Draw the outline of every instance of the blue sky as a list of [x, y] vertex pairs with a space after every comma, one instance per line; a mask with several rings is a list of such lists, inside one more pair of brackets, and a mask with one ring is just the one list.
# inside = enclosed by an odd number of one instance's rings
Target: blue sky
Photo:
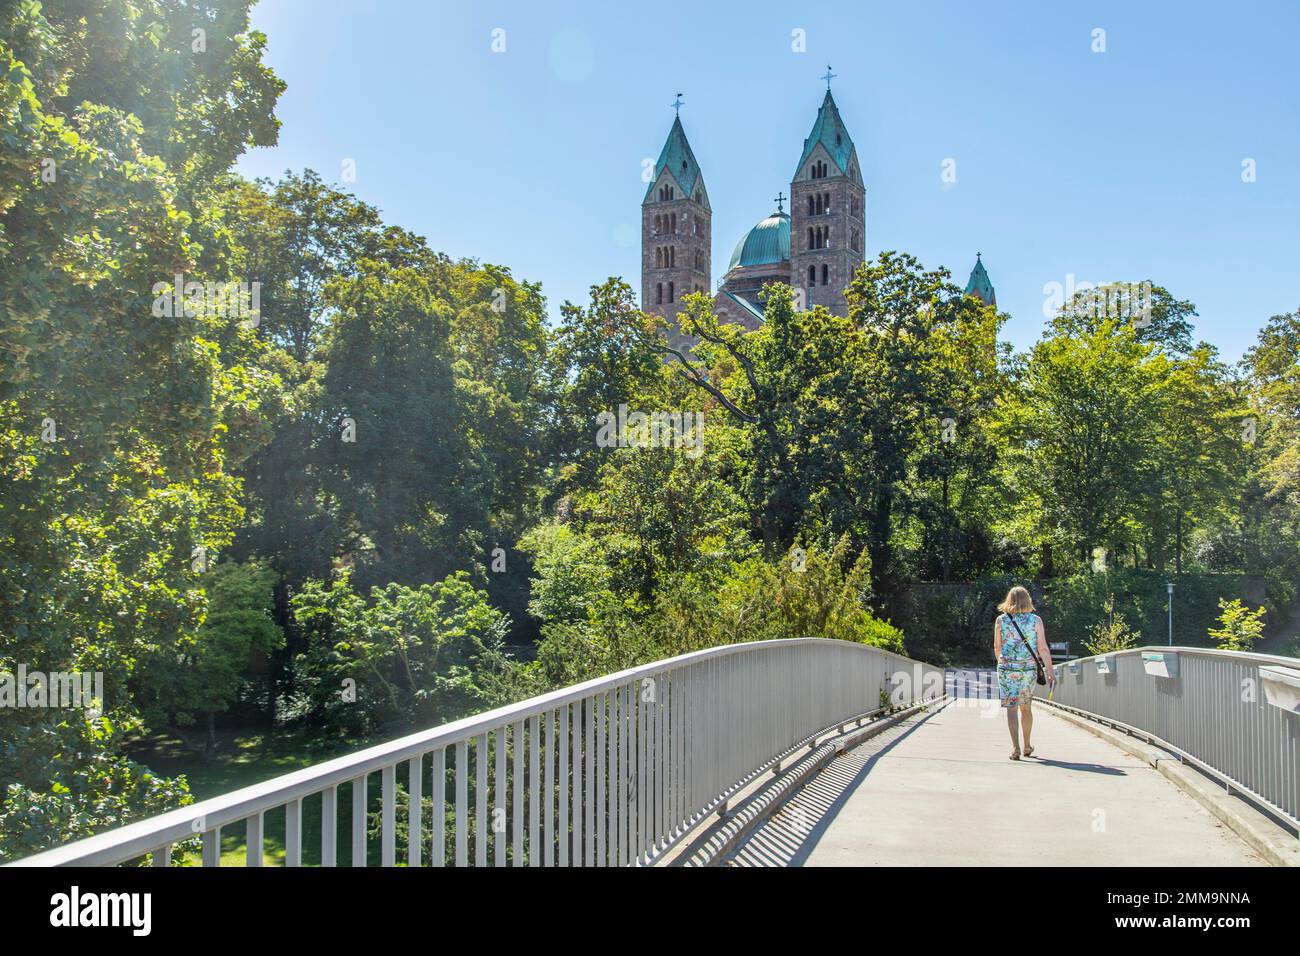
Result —
[[[449, 3], [442, 0], [261, 0], [252, 21], [270, 37], [267, 61], [288, 85], [277, 112], [284, 123], [278, 147], [251, 151], [239, 164], [245, 175], [272, 176], [309, 166], [339, 182], [344, 159], [356, 160], [356, 182], [341, 184], [441, 251], [509, 266], [517, 277], [542, 282], [553, 316], [563, 300], [585, 301], [589, 285], [620, 274], [639, 289], [639, 226], [643, 159], [657, 157], [672, 120], [674, 93], [684, 92], [682, 119], [711, 195], [715, 284], [742, 233], [769, 213], [791, 176], [825, 90], [821, 75], [834, 66], [833, 93], [858, 149], [867, 191], [867, 255], [894, 248], [950, 269], [963, 286], [979, 250], [1010, 321], [1003, 332], [1019, 349], [1031, 346], [1043, 328], [1046, 283], [1151, 279], [1198, 305], [1198, 333], [1235, 361], [1270, 315], [1300, 307], [1300, 56], [1300, 3], [1021, 2], [656, 3]], [[955, 159], [956, 183], [945, 187], [940, 172], [946, 159]], [[1256, 182], [1241, 181], [1245, 159], [1255, 160]], [[1105, 30], [1105, 53], [1092, 52], [1097, 28]], [[802, 29], [807, 52], [794, 52], [793, 31]], [[504, 30], [505, 52], [492, 52], [496, 29]]]

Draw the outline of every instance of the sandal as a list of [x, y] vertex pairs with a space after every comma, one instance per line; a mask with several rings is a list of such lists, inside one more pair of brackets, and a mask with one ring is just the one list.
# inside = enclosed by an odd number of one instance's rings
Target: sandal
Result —
[[1009, 758], [1010, 760], [1017, 761], [1020, 759], [1020, 752], [1018, 748], [1012, 751]]
[[1034, 747], [1026, 747], [1023, 753], [1024, 757], [1032, 757], [1034, 751]]

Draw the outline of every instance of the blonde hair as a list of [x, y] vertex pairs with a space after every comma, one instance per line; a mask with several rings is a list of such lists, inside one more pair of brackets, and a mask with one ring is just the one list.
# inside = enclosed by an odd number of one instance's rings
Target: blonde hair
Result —
[[1035, 611], [1031, 595], [1025, 587], [1015, 586], [1009, 590], [1004, 600], [997, 608], [1004, 613], [1027, 613]]

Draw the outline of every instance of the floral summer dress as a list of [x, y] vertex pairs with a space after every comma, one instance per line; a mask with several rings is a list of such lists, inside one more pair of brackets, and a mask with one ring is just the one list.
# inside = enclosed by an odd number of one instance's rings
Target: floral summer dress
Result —
[[[1003, 614], [1000, 619], [1000, 650], [997, 670], [999, 695], [1002, 707], [1007, 708], [1029, 703], [1036, 683], [1036, 669], [1034, 657], [1027, 642], [1037, 642], [1037, 615], [1033, 613], [1023, 613], [1013, 615]], [[1023, 641], [1010, 620], [1013, 616], [1024, 636]]]

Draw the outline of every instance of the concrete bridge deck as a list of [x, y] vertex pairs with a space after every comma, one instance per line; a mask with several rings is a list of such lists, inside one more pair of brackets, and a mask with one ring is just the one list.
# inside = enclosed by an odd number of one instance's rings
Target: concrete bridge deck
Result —
[[964, 700], [911, 718], [837, 758], [726, 858], [733, 866], [940, 865], [1247, 866], [1265, 864], [1240, 838], [1191, 798], [1142, 761], [1053, 714], [1050, 706], [1034, 706], [1033, 758], [1009, 761], [1010, 739], [997, 701]]

